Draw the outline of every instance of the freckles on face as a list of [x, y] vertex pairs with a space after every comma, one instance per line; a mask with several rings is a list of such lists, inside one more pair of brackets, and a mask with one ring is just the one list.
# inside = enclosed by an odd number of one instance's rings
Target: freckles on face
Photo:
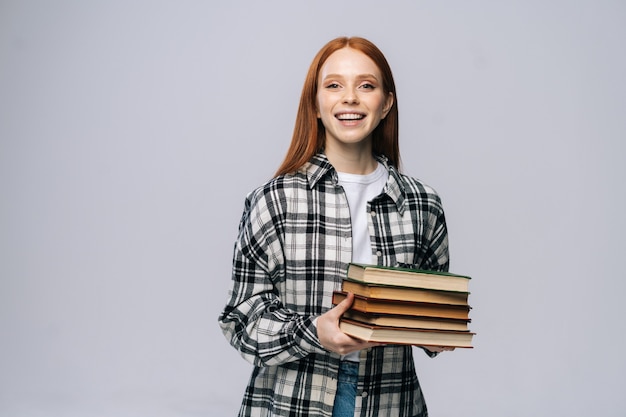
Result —
[[317, 116], [322, 122], [326, 130], [326, 142], [356, 143], [367, 142], [370, 138], [372, 132], [388, 112], [393, 103], [393, 95], [384, 93], [381, 72], [373, 60], [360, 51], [347, 47], [336, 51], [330, 55], [321, 68], [319, 76], [317, 99]]

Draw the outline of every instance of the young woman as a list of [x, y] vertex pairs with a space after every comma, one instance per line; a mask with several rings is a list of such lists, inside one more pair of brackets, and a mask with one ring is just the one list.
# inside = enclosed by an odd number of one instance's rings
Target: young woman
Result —
[[[399, 173], [398, 120], [397, 96], [391, 70], [382, 52], [365, 38], [342, 38], [331, 40], [316, 55], [306, 77], [291, 145], [275, 177], [247, 196], [235, 246], [230, 298], [218, 320], [226, 337], [242, 356], [255, 366], [242, 403], [239, 416], [427, 416], [427, 410], [415, 371], [411, 346], [374, 345], [345, 335], [338, 326], [341, 316], [351, 305], [353, 296], [333, 308], [332, 292], [340, 289], [349, 261], [391, 266], [411, 266], [423, 269], [447, 270], [449, 262], [446, 224], [440, 199], [433, 189], [419, 181]], [[431, 348], [425, 352], [432, 356], [445, 349]]]

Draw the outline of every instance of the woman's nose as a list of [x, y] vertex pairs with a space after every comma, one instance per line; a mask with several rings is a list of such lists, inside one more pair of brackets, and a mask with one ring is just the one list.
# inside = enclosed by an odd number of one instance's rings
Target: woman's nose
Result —
[[354, 90], [349, 88], [345, 90], [345, 93], [343, 98], [343, 102], [349, 104], [357, 104], [358, 102], [358, 96]]

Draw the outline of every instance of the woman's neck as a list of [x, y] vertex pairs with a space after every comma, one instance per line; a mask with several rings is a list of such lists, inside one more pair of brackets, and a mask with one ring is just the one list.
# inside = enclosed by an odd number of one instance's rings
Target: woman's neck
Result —
[[371, 146], [355, 146], [353, 144], [339, 147], [333, 146], [325, 148], [325, 154], [329, 161], [336, 171], [353, 174], [363, 175], [371, 173], [377, 168], [377, 162], [372, 153]]

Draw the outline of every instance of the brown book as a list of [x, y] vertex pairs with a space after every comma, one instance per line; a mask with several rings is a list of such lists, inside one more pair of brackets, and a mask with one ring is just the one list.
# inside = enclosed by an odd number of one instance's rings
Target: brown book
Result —
[[373, 265], [350, 263], [347, 272], [347, 277], [360, 282], [377, 284], [394, 285], [439, 290], [468, 292], [470, 277], [446, 272], [430, 271], [415, 269], [395, 267], [388, 267]]
[[343, 318], [375, 326], [400, 327], [413, 328], [447, 330], [460, 331], [469, 331], [468, 327], [470, 320], [456, 319], [446, 319], [427, 317], [368, 313], [364, 313], [351, 309], [344, 313]]
[[[359, 295], [355, 295], [353, 304], [351, 308], [358, 311], [369, 313], [377, 313], [419, 316], [460, 319], [469, 319], [469, 313], [470, 307], [467, 305], [457, 305], [426, 303], [413, 302], [383, 299], [373, 299], [365, 297]], [[333, 303], [338, 304], [346, 298], [347, 294], [342, 292], [334, 292], [333, 297]]]
[[467, 305], [469, 293], [456, 291], [444, 291], [418, 288], [364, 283], [347, 278], [342, 282], [342, 291], [349, 292], [369, 298], [386, 299], [420, 302], [436, 303], [458, 305]]
[[340, 329], [345, 333], [356, 338], [367, 341], [372, 342], [395, 344], [404, 344], [420, 346], [438, 346], [460, 348], [472, 348], [472, 341], [474, 333], [463, 331], [455, 331], [433, 330], [379, 326], [368, 325], [346, 319], [342, 319], [339, 325]]

